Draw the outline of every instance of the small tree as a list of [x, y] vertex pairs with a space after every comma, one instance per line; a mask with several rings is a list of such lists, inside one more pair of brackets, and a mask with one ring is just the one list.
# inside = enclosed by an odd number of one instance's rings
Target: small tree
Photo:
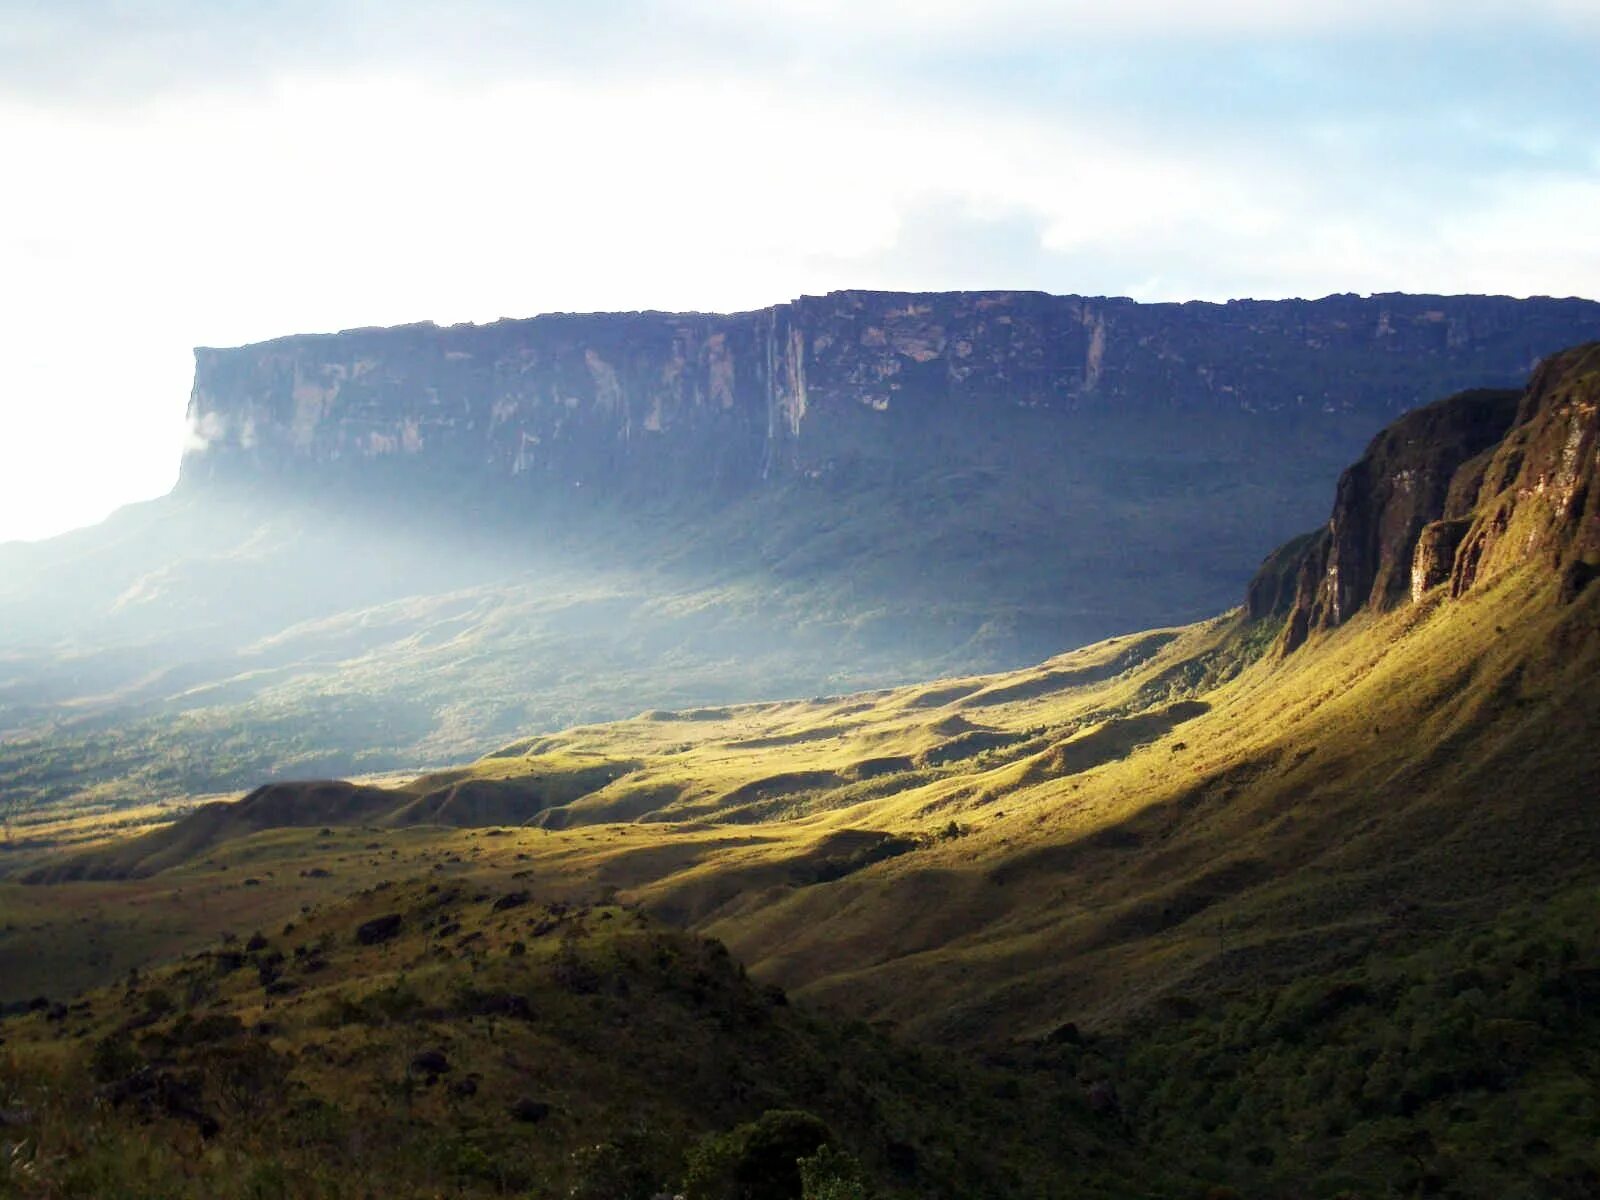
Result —
[[813, 1157], [828, 1141], [828, 1131], [821, 1121], [810, 1114], [794, 1110], [770, 1110], [756, 1120], [720, 1134], [707, 1135], [688, 1155], [684, 1188], [686, 1200], [802, 1200], [801, 1160]]

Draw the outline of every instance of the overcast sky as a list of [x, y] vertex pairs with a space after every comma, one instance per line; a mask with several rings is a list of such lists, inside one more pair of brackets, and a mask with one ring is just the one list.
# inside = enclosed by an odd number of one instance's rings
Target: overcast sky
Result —
[[288, 333], [420, 320], [482, 321], [554, 310], [745, 309], [835, 288], [1024, 288], [1153, 299], [1310, 296], [1391, 290], [1600, 296], [1600, 0], [1055, 0], [525, 0], [146, 0], [0, 0], [0, 538], [41, 536], [97, 519], [117, 504], [166, 491], [177, 474], [194, 345], [232, 345]]

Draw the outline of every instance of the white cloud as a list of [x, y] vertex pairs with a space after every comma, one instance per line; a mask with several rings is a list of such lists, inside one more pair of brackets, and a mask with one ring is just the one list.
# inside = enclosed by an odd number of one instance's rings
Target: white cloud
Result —
[[[634, 80], [625, 72], [478, 85], [393, 74], [281, 77], [268, 89], [173, 95], [109, 111], [0, 102], [0, 153], [11, 185], [0, 192], [0, 324], [11, 340], [0, 420], [0, 537], [44, 533], [170, 486], [182, 445], [193, 344], [231, 345], [292, 332], [417, 320], [486, 320], [552, 310], [745, 309], [832, 287], [1025, 287], [1179, 300], [1387, 289], [1600, 293], [1595, 168], [1564, 179], [1493, 178], [1447, 211], [1389, 205], [1381, 176], [1332, 189], [1333, 173], [1371, 151], [1324, 140], [1294, 162], [1239, 143], [1170, 144], [1108, 107], [1001, 117], [954, 92], [938, 103], [849, 77], [760, 77], [733, 71]], [[877, 5], [864, 19], [890, 31], [899, 19], [958, 33], [971, 10], [946, 3]], [[1002, 257], [941, 250], [941, 242], [971, 235]], [[794, 6], [794, 21], [830, 21], [834, 7]], [[1238, 0], [1213, 11], [1239, 21], [1265, 6]], [[1013, 2], [1015, 20], [1042, 20], [1047, 6]], [[1135, 6], [1151, 21], [1177, 6]]]
[[[183, 448], [186, 454], [203, 454], [216, 442], [222, 439], [227, 431], [227, 423], [223, 416], [216, 412], [205, 412], [197, 417], [190, 414], [187, 420]], [[250, 441], [253, 445], [254, 435], [251, 429]]]
[[1517, 294], [1577, 295], [1592, 298], [1600, 293], [1600, 179], [1560, 179], [1532, 188], [1510, 180], [1498, 187], [1491, 203], [1449, 221], [1441, 231], [1442, 251], [1456, 259], [1461, 278], [1474, 290], [1507, 290]]
[[1393, 33], [1461, 28], [1477, 25], [1556, 21], [1579, 30], [1600, 27], [1600, 14], [1591, 0], [1209, 0], [1004, 0], [975, 4], [967, 0], [771, 0], [757, 7], [739, 0], [697, 0], [689, 6], [705, 20], [768, 30], [775, 21], [789, 34], [822, 34], [850, 41], [950, 42], [1027, 44], [1038, 36], [1199, 36], [1210, 38], [1249, 35], [1320, 34], [1375, 30]]

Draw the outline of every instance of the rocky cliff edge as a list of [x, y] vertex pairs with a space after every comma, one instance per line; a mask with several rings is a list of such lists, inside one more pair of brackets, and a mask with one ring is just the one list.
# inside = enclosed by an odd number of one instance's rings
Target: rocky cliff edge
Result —
[[1557, 353], [1542, 364], [1522, 392], [1483, 390], [1462, 393], [1407, 414], [1376, 436], [1365, 455], [1342, 475], [1328, 525], [1285, 545], [1267, 559], [1249, 587], [1245, 604], [1250, 618], [1286, 617], [1280, 648], [1290, 653], [1315, 632], [1340, 626], [1361, 611], [1384, 611], [1422, 600], [1438, 587], [1456, 598], [1516, 567], [1531, 563], [1560, 577], [1560, 598], [1568, 601], [1600, 572], [1600, 342]]

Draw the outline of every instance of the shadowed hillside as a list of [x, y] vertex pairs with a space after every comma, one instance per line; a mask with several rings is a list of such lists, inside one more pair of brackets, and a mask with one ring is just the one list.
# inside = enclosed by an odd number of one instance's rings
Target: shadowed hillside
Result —
[[799, 1183], [798, 1157], [814, 1183], [834, 1178], [884, 1195], [968, 1197], [999, 1185], [1012, 1194], [1120, 1195], [1123, 1181], [1139, 1177], [1166, 1195], [1178, 1176], [1139, 1165], [1123, 1129], [1097, 1114], [1081, 1087], [1042, 1073], [1022, 1084], [992, 1068], [897, 1044], [872, 1029], [795, 1010], [780, 989], [754, 983], [721, 945], [665, 929], [634, 911], [536, 901], [526, 890], [415, 882], [380, 885], [243, 941], [230, 935], [170, 966], [7, 1023], [14, 1049], [0, 1065], [6, 1129], [22, 1127], [28, 1140], [6, 1166], [21, 1195], [313, 1196], [531, 1195], [628, 1199], [680, 1187], [707, 1198], [759, 1179], [768, 1196]]

